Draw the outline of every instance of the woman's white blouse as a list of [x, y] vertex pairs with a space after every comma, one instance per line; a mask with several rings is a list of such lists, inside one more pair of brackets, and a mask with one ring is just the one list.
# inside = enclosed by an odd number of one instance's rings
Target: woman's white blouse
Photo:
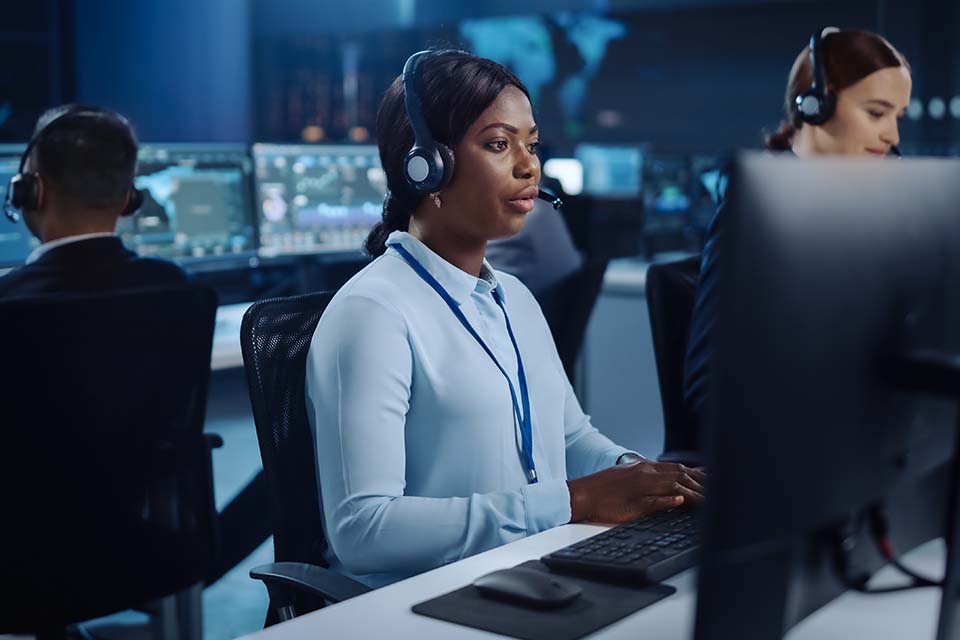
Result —
[[[448, 263], [408, 233], [394, 232], [388, 239], [388, 250], [341, 287], [320, 319], [308, 354], [306, 377], [307, 412], [314, 436], [324, 528], [330, 547], [326, 555], [332, 568], [377, 587], [568, 522], [571, 514], [566, 481], [613, 465], [626, 450], [599, 433], [582, 411], [563, 370], [548, 326], [535, 299], [520, 281], [485, 264], [479, 279]], [[502, 312], [490, 293], [496, 287], [510, 319], [523, 360], [530, 395], [535, 463], [540, 482], [528, 485], [519, 453], [520, 439], [507, 380], [434, 289], [425, 283], [393, 247], [400, 243], [441, 283], [497, 358], [519, 392], [516, 356]]]

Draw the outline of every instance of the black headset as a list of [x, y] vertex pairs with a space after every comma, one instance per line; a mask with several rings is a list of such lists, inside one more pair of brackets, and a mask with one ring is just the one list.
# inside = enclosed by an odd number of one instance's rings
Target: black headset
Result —
[[417, 89], [419, 63], [426, 55], [440, 55], [451, 50], [421, 51], [410, 56], [403, 67], [402, 76], [402, 84], [404, 92], [404, 106], [414, 134], [414, 144], [403, 160], [403, 173], [408, 185], [417, 193], [425, 193], [436, 192], [449, 183], [454, 171], [454, 154], [450, 148], [434, 140], [424, 117], [421, 102]]
[[[124, 117], [114, 112], [102, 108], [85, 106], [77, 106], [68, 109], [48, 122], [36, 132], [28, 143], [21, 157], [17, 173], [9, 181], [4, 208], [6, 216], [11, 222], [19, 222], [21, 210], [37, 210], [42, 204], [41, 191], [38, 172], [26, 173], [24, 171], [27, 160], [31, 152], [45, 135], [65, 122], [79, 118], [106, 117], [114, 119], [129, 130], [130, 125]], [[130, 189], [130, 196], [120, 216], [129, 216], [136, 212], [143, 204], [143, 192], [131, 184]]]
[[821, 125], [825, 123], [833, 116], [836, 106], [835, 96], [827, 87], [822, 44], [825, 36], [837, 31], [825, 29], [811, 35], [809, 46], [809, 59], [812, 79], [810, 89], [795, 98], [794, 111], [801, 122], [813, 125]]

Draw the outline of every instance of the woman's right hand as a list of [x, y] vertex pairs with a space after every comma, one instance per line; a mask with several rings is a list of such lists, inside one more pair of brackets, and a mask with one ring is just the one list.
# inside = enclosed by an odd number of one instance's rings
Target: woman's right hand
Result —
[[567, 482], [571, 498], [571, 523], [586, 520], [613, 524], [635, 520], [655, 512], [677, 507], [683, 504], [701, 504], [704, 498], [704, 485], [706, 477], [703, 471], [674, 463], [660, 463], [647, 460], [642, 460], [631, 464], [617, 465], [593, 474]]

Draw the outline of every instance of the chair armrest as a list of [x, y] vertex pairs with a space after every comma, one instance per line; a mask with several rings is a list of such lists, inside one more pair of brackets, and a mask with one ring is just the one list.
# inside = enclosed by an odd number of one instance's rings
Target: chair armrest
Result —
[[218, 449], [222, 447], [224, 443], [222, 437], [217, 434], [211, 433], [202, 434], [207, 446], [210, 450], [214, 449]]
[[370, 587], [328, 569], [305, 563], [289, 562], [278, 562], [258, 566], [250, 570], [250, 578], [262, 580], [270, 588], [271, 584], [286, 586], [312, 594], [334, 603], [349, 599], [371, 591]]
[[202, 437], [205, 447], [204, 457], [202, 463], [204, 465], [203, 476], [205, 484], [204, 491], [205, 503], [204, 507], [209, 517], [209, 533], [212, 543], [209, 564], [206, 570], [207, 575], [213, 572], [220, 562], [221, 546], [221, 534], [216, 506], [213, 482], [213, 468], [212, 451], [222, 447], [224, 442], [220, 435], [213, 433], [202, 433]]

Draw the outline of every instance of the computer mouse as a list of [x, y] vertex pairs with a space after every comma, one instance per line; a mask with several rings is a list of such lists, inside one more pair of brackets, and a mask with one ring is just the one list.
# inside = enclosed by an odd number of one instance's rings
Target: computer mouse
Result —
[[514, 567], [492, 572], [476, 579], [472, 584], [486, 597], [506, 601], [529, 607], [552, 609], [566, 605], [580, 596], [582, 592], [580, 587], [547, 573], [523, 567]]

